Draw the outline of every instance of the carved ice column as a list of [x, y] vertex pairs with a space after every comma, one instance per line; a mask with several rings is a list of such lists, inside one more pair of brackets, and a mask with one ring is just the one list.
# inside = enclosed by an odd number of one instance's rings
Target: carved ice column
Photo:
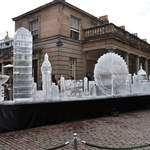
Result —
[[44, 57], [44, 59], [43, 63], [41, 67], [42, 77], [42, 87], [45, 97], [46, 98], [50, 98], [51, 96], [51, 85], [52, 83], [51, 78], [52, 68], [50, 62], [49, 63], [47, 52]]
[[60, 86], [61, 96], [64, 97], [65, 95], [65, 79], [61, 74], [60, 81]]
[[137, 56], [136, 61], [136, 72], [140, 71], [139, 70], [140, 64], [140, 58], [141, 57]]
[[148, 77], [148, 59], [146, 57], [145, 62], [145, 70], [147, 74]]
[[84, 75], [86, 75], [87, 71], [87, 58], [88, 52], [84, 52], [83, 54], [84, 66]]
[[86, 77], [84, 77], [84, 94], [87, 94], [88, 92], [88, 78]]
[[13, 96], [14, 100], [32, 100], [33, 93], [32, 92], [33, 83], [32, 72], [32, 37], [31, 32], [30, 32], [26, 29], [22, 27], [17, 30], [14, 37], [14, 43], [13, 62]]
[[125, 56], [125, 60], [129, 70], [129, 53], [126, 53]]

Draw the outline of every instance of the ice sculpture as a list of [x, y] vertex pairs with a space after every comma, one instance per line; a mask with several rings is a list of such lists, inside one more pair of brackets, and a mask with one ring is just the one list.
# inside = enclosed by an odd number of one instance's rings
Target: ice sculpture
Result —
[[83, 93], [83, 80], [73, 80], [74, 84], [74, 90], [72, 88], [72, 92], [73, 90], [74, 92], [74, 97], [80, 97], [84, 96]]
[[147, 80], [147, 75], [145, 71], [143, 70], [142, 65], [141, 63], [140, 69], [137, 74], [139, 79], [139, 81]]
[[49, 97], [51, 97], [51, 87], [52, 81], [51, 80], [52, 68], [50, 63], [48, 59], [48, 54], [46, 53], [44, 57], [44, 59], [43, 63], [41, 67], [42, 77], [42, 88], [46, 99]]
[[95, 81], [89, 81], [89, 92], [90, 96], [95, 95], [94, 92], [95, 94], [94, 90], [95, 86]]
[[[148, 80], [146, 72], [143, 69], [141, 64], [140, 70], [139, 70], [137, 76], [135, 73], [133, 77], [129, 74], [127, 65], [121, 56], [117, 54], [113, 53], [107, 53], [99, 58], [94, 70], [94, 77], [95, 81], [88, 81], [88, 78], [86, 77], [82, 80], [66, 80], [62, 75], [60, 78], [59, 87], [52, 82], [52, 68], [50, 63], [48, 59], [48, 54], [45, 54], [43, 63], [41, 67], [42, 77], [42, 90], [37, 90], [36, 83], [33, 82], [32, 73], [32, 35], [27, 29], [23, 28], [19, 28], [15, 33], [14, 42], [14, 50], [13, 57], [14, 55], [13, 64], [13, 96], [15, 103], [17, 100], [28, 101], [32, 102], [40, 100], [44, 101], [44, 100], [52, 102], [53, 101], [74, 100], [81, 99], [94, 98], [98, 96], [111, 96], [109, 95], [116, 96], [123, 96], [145, 94], [150, 94], [150, 81]], [[0, 101], [2, 101], [4, 97], [3, 92], [3, 88], [1, 85], [3, 81], [0, 75]]]
[[137, 74], [138, 75], [134, 74], [133, 79], [133, 84], [131, 85], [132, 89], [132, 93], [137, 94], [135, 95], [139, 94], [137, 95], [141, 94], [139, 95], [144, 94], [149, 94], [150, 92], [150, 82], [148, 80], [147, 76], [146, 71], [144, 71], [143, 67], [142, 69], [142, 65], [141, 63], [140, 69], [137, 73]]
[[4, 87], [1, 85], [4, 84], [6, 82], [8, 82], [6, 81], [10, 78], [9, 77], [8, 75], [0, 75], [0, 101], [3, 101], [4, 99]]
[[97, 64], [95, 66], [94, 73], [94, 77], [97, 85], [105, 95], [115, 95], [119, 94], [119, 89], [124, 87], [125, 85], [126, 87], [126, 80], [127, 82], [129, 71], [128, 73], [128, 68], [125, 62], [122, 57], [121, 58], [118, 54], [112, 53], [108, 53], [106, 54], [105, 54], [99, 58]]
[[95, 83], [94, 86], [92, 88], [91, 95], [92, 97], [96, 97], [97, 95], [97, 89]]
[[88, 95], [88, 78], [86, 77], [84, 77], [84, 94], [87, 95]]
[[58, 86], [54, 83], [52, 83], [51, 90], [51, 99], [54, 101], [59, 99], [59, 90]]
[[66, 92], [65, 85], [65, 79], [61, 74], [60, 81], [60, 88], [61, 96], [64, 97], [65, 95], [65, 90]]
[[32, 36], [30, 32], [26, 29], [22, 27], [16, 31], [14, 38], [14, 42], [13, 63], [13, 96], [14, 100], [32, 100], [32, 79]]
[[[13, 90], [13, 95], [15, 102], [18, 100], [31, 100], [31, 102], [44, 101], [54, 102], [55, 101], [62, 101], [79, 100], [94, 99], [99, 96], [99, 98], [102, 96], [125, 96], [137, 94], [149, 94], [150, 84], [147, 78], [146, 72], [143, 70], [142, 65], [137, 75], [132, 76], [129, 74], [127, 65], [121, 56], [117, 54], [113, 53], [107, 53], [99, 58], [94, 70], [94, 77], [95, 81], [88, 81], [88, 78], [86, 77], [82, 80], [67, 80], [61, 75], [60, 79], [59, 86], [52, 82], [52, 67], [49, 61], [47, 52], [44, 57], [44, 60], [41, 67], [42, 77], [42, 90], [37, 90], [36, 85], [33, 81], [32, 74], [32, 37], [30, 32], [24, 28], [19, 28], [16, 33], [14, 40], [14, 68], [13, 73], [14, 77]], [[3, 92], [1, 92], [2, 97]]]

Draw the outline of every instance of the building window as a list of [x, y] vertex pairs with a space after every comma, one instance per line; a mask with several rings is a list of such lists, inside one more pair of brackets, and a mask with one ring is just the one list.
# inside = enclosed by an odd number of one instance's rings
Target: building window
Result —
[[76, 79], [76, 72], [77, 62], [77, 58], [69, 57], [69, 75], [71, 79]]
[[31, 21], [30, 24], [30, 30], [32, 34], [33, 38], [33, 40], [39, 39], [38, 38], [39, 26], [38, 19]]
[[72, 39], [79, 40], [80, 38], [80, 20], [74, 17], [71, 17], [70, 28], [70, 36]]

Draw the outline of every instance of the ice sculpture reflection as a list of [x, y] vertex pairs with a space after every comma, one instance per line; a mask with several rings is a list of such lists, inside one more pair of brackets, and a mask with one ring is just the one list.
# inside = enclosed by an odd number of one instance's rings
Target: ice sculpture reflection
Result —
[[36, 83], [33, 83], [32, 72], [32, 39], [31, 34], [28, 30], [24, 28], [19, 28], [16, 32], [14, 40], [14, 73], [13, 71], [14, 76], [13, 81], [14, 79], [14, 91], [13, 95], [14, 99], [13, 99], [12, 103], [17, 103], [40, 102], [38, 101], [44, 102], [67, 101], [74, 100], [99, 99], [103, 97], [108, 98], [108, 97], [117, 96], [122, 97], [120, 96], [142, 95], [147, 94], [145, 95], [150, 95], [150, 83], [146, 73], [143, 69], [141, 64], [140, 69], [137, 74], [132, 75], [128, 73], [128, 68], [126, 63], [122, 57], [115, 53], [107, 53], [100, 57], [98, 60], [94, 70], [94, 81], [88, 81], [88, 77], [84, 77], [83, 80], [67, 80], [61, 75], [59, 84], [60, 83], [59, 87], [54, 83], [52, 83], [52, 67], [50, 62], [48, 58], [49, 58], [48, 54], [45, 54], [43, 62], [41, 66], [42, 80], [42, 90], [37, 90]]

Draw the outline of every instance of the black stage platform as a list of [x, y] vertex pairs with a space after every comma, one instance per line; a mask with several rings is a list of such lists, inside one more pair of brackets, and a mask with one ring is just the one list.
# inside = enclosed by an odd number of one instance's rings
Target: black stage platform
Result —
[[74, 101], [55, 102], [51, 103], [46, 103], [22, 104], [18, 104], [14, 105], [8, 104], [6, 105], [0, 104], [0, 132], [3, 132], [17, 130], [34, 127], [44, 125], [54, 124], [64, 122], [77, 120], [93, 118], [102, 116], [107, 115], [111, 115], [112, 112], [121, 112], [119, 113], [130, 111], [144, 109], [150, 109], [150, 96], [148, 95], [146, 96], [142, 96], [120, 97], [115, 97], [111, 98], [97, 99]]

